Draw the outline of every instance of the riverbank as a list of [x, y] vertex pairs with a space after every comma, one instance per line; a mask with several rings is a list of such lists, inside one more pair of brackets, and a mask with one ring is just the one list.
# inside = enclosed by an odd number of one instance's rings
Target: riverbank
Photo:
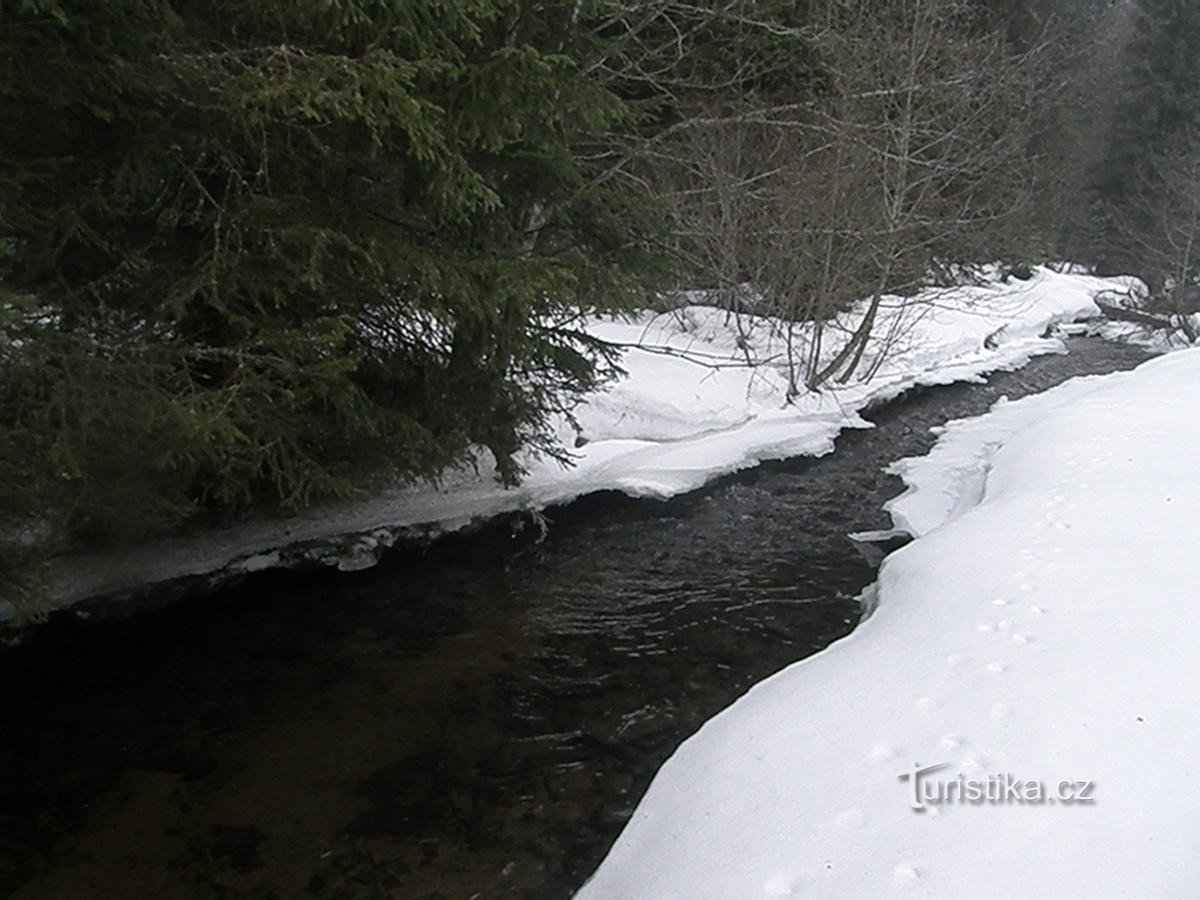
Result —
[[117, 621], [58, 616], [0, 657], [0, 678], [10, 689], [0, 723], [0, 894], [20, 900], [116, 896], [152, 900], [182, 892], [197, 900], [221, 900], [231, 894], [341, 900], [437, 896], [546, 900], [570, 896], [598, 866], [657, 770], [683, 741], [757, 682], [852, 631], [861, 617], [857, 595], [878, 576], [846, 534], [889, 525], [881, 506], [903, 488], [885, 469], [895, 460], [928, 452], [936, 425], [985, 412], [999, 398], [1040, 393], [1075, 376], [1132, 368], [1147, 359], [1144, 352], [1122, 343], [1070, 337], [1067, 354], [1048, 354], [984, 381], [918, 389], [863, 413], [873, 427], [843, 432], [833, 454], [763, 464], [667, 501], [634, 500], [606, 492], [557, 509], [545, 540], [499, 523], [386, 556], [376, 567], [353, 573], [261, 571], [238, 584]]
[[[1192, 748], [1200, 733], [1190, 702], [1200, 688], [1195, 650], [1194, 553], [1200, 514], [1194, 450], [1200, 443], [1200, 350], [1155, 359], [1130, 373], [1078, 380], [947, 428], [929, 458], [896, 464], [910, 491], [890, 505], [896, 522], [920, 538], [886, 560], [878, 578], [878, 610], [846, 639], [764, 681], [703, 727], [664, 765], [604, 864], [579, 895], [580, 900], [819, 896], [857, 898], [908, 890], [927, 897], [1189, 896], [1197, 879], [1192, 851], [1200, 838], [1191, 804]], [[1005, 779], [1041, 785], [1040, 800], [1002, 790], [996, 803], [986, 785]], [[984, 801], [963, 802], [968, 784], [980, 785]], [[933, 766], [922, 776], [915, 792], [913, 770]]]
[[[1094, 293], [1127, 285], [1128, 279], [1104, 279], [1041, 268], [1029, 279], [930, 291], [913, 301], [894, 298], [884, 305], [866, 358], [868, 363], [887, 346], [886, 360], [870, 380], [801, 395], [789, 404], [787, 368], [781, 322], [750, 316], [734, 319], [713, 307], [689, 306], [669, 314], [644, 314], [631, 321], [593, 321], [588, 331], [623, 348], [622, 364], [628, 377], [584, 403], [576, 412], [579, 431], [564, 420], [558, 437], [577, 457], [569, 470], [547, 460], [525, 459], [529, 474], [517, 490], [499, 486], [485, 457], [477, 470], [449, 473], [440, 485], [390, 491], [360, 501], [323, 505], [288, 519], [251, 521], [235, 527], [115, 551], [59, 557], [50, 563], [48, 593], [51, 608], [65, 608], [96, 597], [119, 598], [152, 589], [165, 594], [204, 591], [227, 579], [270, 568], [332, 566], [345, 571], [371, 567], [397, 541], [424, 541], [500, 515], [542, 510], [600, 490], [661, 499], [694, 490], [712, 479], [768, 460], [827, 454], [842, 429], [865, 427], [860, 411], [918, 386], [978, 379], [987, 372], [1019, 367], [1035, 355], [1062, 351], [1062, 341], [1050, 335], [1056, 325], [1095, 317]], [[862, 309], [849, 313], [839, 327], [849, 332]], [[0, 623], [13, 612], [0, 603]], [[802, 346], [803, 330], [792, 338]], [[839, 342], [827, 337], [832, 353]]]

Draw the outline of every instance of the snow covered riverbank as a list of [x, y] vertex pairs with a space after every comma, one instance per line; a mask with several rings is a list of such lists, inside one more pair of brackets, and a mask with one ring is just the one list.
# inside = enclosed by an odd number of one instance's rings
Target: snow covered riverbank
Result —
[[[1052, 326], [1095, 316], [1094, 293], [1126, 284], [1122, 281], [1039, 269], [1032, 280], [928, 292], [915, 302], [894, 299], [882, 309], [866, 364], [887, 344], [887, 359], [871, 379], [800, 396], [788, 404], [783, 342], [778, 321], [744, 316], [738, 323], [712, 307], [688, 307], [670, 314], [644, 314], [631, 321], [593, 321], [587, 326], [594, 334], [622, 346], [628, 377], [586, 401], [577, 412], [583, 438], [574, 467], [564, 470], [551, 461], [528, 459], [529, 475], [520, 488], [508, 491], [497, 484], [485, 459], [478, 472], [451, 473], [440, 486], [396, 490], [355, 502], [325, 505], [288, 519], [251, 522], [231, 529], [115, 552], [57, 559], [51, 571], [50, 595], [61, 606], [146, 585], [264, 568], [320, 562], [351, 570], [371, 565], [385, 548], [402, 536], [450, 531], [477, 520], [519, 510], [536, 510], [596, 491], [615, 490], [635, 496], [667, 497], [698, 488], [712, 478], [771, 459], [827, 453], [841, 429], [865, 425], [857, 412], [916, 386], [974, 379], [991, 370], [1017, 367], [1036, 354], [1061, 351], [1061, 341], [1044, 336]], [[559, 434], [568, 448], [576, 442], [576, 434], [564, 421]], [[826, 340], [835, 352], [841, 336], [835, 330]], [[844, 329], [852, 327], [861, 311], [847, 316]]]
[[[887, 559], [880, 573], [877, 611], [850, 636], [767, 680], [708, 723], [665, 764], [602, 867], [579, 894], [580, 900], [733, 900], [787, 897], [868, 898], [904, 893], [933, 897], [1191, 897], [1197, 885], [1194, 748], [1200, 736], [1194, 701], [1200, 690], [1194, 548], [1200, 535], [1200, 486], [1194, 470], [1200, 430], [1200, 349], [1155, 359], [1132, 372], [1077, 380], [948, 427], [930, 456], [896, 464], [910, 489], [890, 506], [896, 521], [919, 538]], [[923, 797], [965, 794], [970, 783], [1004, 802], [924, 802]], [[897, 776], [940, 764], [921, 778], [921, 791]], [[1009, 790], [1012, 780], [1027, 782], [1017, 803]], [[1032, 784], [1041, 784], [1043, 801], [1031, 802]]]

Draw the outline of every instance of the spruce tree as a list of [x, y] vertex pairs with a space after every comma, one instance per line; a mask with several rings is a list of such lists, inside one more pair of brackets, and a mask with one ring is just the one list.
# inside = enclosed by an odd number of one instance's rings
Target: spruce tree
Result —
[[0, 513], [4, 533], [96, 541], [160, 531], [205, 516], [230, 517], [265, 507], [294, 507], [385, 479], [429, 477], [472, 458], [473, 446], [489, 447], [505, 480], [520, 476], [515, 453], [524, 446], [559, 454], [546, 422], [610, 373], [608, 351], [577, 328], [581, 313], [622, 308], [648, 294], [658, 262], [646, 249], [658, 226], [647, 199], [601, 176], [613, 137], [635, 131], [642, 108], [590, 77], [583, 63], [603, 40], [590, 5], [489, 0], [298, 0], [292, 3], [153, 0], [27, 0], [5, 9], [0, 44]]

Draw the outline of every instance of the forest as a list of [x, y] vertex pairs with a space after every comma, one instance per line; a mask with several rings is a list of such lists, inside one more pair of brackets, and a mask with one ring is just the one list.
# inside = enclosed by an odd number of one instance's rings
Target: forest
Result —
[[[617, 374], [615, 350], [579, 326], [584, 317], [668, 305], [681, 290], [704, 290], [726, 307], [811, 325], [816, 336], [789, 358], [794, 396], [866, 375], [864, 351], [882, 297], [966, 279], [990, 263], [1019, 278], [1034, 264], [1064, 261], [1144, 279], [1158, 308], [1189, 329], [1200, 258], [1200, 5], [1181, 0], [646, 0], [299, 0], [292, 2], [8, 0], [0, 8], [0, 576], [6, 597], [36, 593], [38, 562], [66, 548], [109, 546], [432, 478], [489, 450], [505, 483], [521, 481], [520, 449], [569, 461], [547, 424]], [[836, 326], [838, 312], [865, 298], [869, 311], [851, 332]]]

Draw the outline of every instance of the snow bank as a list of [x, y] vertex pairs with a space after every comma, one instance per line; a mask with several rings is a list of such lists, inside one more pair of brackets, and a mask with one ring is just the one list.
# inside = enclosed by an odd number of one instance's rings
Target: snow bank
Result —
[[[629, 377], [588, 399], [577, 412], [584, 442], [568, 470], [546, 460], [526, 459], [529, 475], [518, 490], [498, 486], [486, 461], [475, 471], [450, 473], [441, 486], [396, 490], [358, 502], [326, 505], [283, 521], [258, 521], [191, 539], [168, 541], [126, 552], [59, 559], [55, 565], [49, 590], [57, 606], [153, 583], [318, 561], [349, 570], [369, 566], [402, 534], [446, 532], [483, 518], [565, 502], [587, 493], [613, 489], [630, 495], [665, 498], [695, 489], [713, 478], [772, 459], [828, 453], [842, 428], [866, 426], [858, 411], [917, 386], [978, 378], [989, 371], [1020, 366], [1035, 354], [1062, 351], [1061, 341], [1043, 337], [1052, 326], [1098, 315], [1093, 294], [1127, 285], [1128, 279], [1105, 279], [1040, 269], [1031, 280], [927, 292], [914, 300], [886, 299], [862, 369], [887, 347], [886, 361], [869, 381], [834, 387], [787, 402], [787, 369], [782, 322], [748, 315], [733, 319], [713, 307], [691, 306], [669, 314], [644, 314], [631, 321], [597, 320], [587, 326], [592, 333], [625, 347], [622, 364]], [[836, 351], [863, 311], [859, 308], [825, 336], [826, 356]], [[558, 430], [566, 447], [574, 446], [577, 435], [564, 421]], [[798, 328], [792, 339], [801, 357], [810, 334]]]
[[885, 504], [896, 531], [918, 538], [981, 503], [994, 453], [1015, 434], [1037, 418], [1043, 417], [1089, 393], [1109, 377], [1103, 374], [1076, 378], [1045, 391], [1011, 402], [1002, 397], [987, 415], [952, 421], [932, 431], [940, 436], [933, 449], [923, 456], [900, 459], [886, 469], [909, 485], [905, 492]]
[[[1143, 347], [1153, 353], [1166, 353], [1192, 346], [1179, 329], [1167, 330], [1129, 322], [1110, 320], [1101, 320], [1089, 327], [1088, 332], [1097, 337]], [[1193, 327], [1200, 331], [1200, 314], [1191, 317]]]
[[[578, 900], [684, 900], [788, 897], [873, 898], [904, 890], [910, 895], [948, 898], [1191, 897], [1200, 881], [1200, 823], [1195, 814], [1200, 683], [1195, 549], [1200, 532], [1200, 481], [1195, 477], [1200, 425], [1200, 349], [1154, 359], [1131, 373], [1079, 380], [948, 427], [930, 457], [897, 465], [910, 490], [892, 505], [898, 520], [922, 536], [886, 560], [879, 576], [879, 609], [850, 636], [758, 685], [701, 729], [664, 765], [627, 827]], [[1002, 777], [1041, 782], [1057, 802], [913, 805], [913, 790], [900, 773], [944, 763], [921, 784]], [[1067, 805], [1058, 794], [1063, 781], [1079, 785], [1095, 802]]]

